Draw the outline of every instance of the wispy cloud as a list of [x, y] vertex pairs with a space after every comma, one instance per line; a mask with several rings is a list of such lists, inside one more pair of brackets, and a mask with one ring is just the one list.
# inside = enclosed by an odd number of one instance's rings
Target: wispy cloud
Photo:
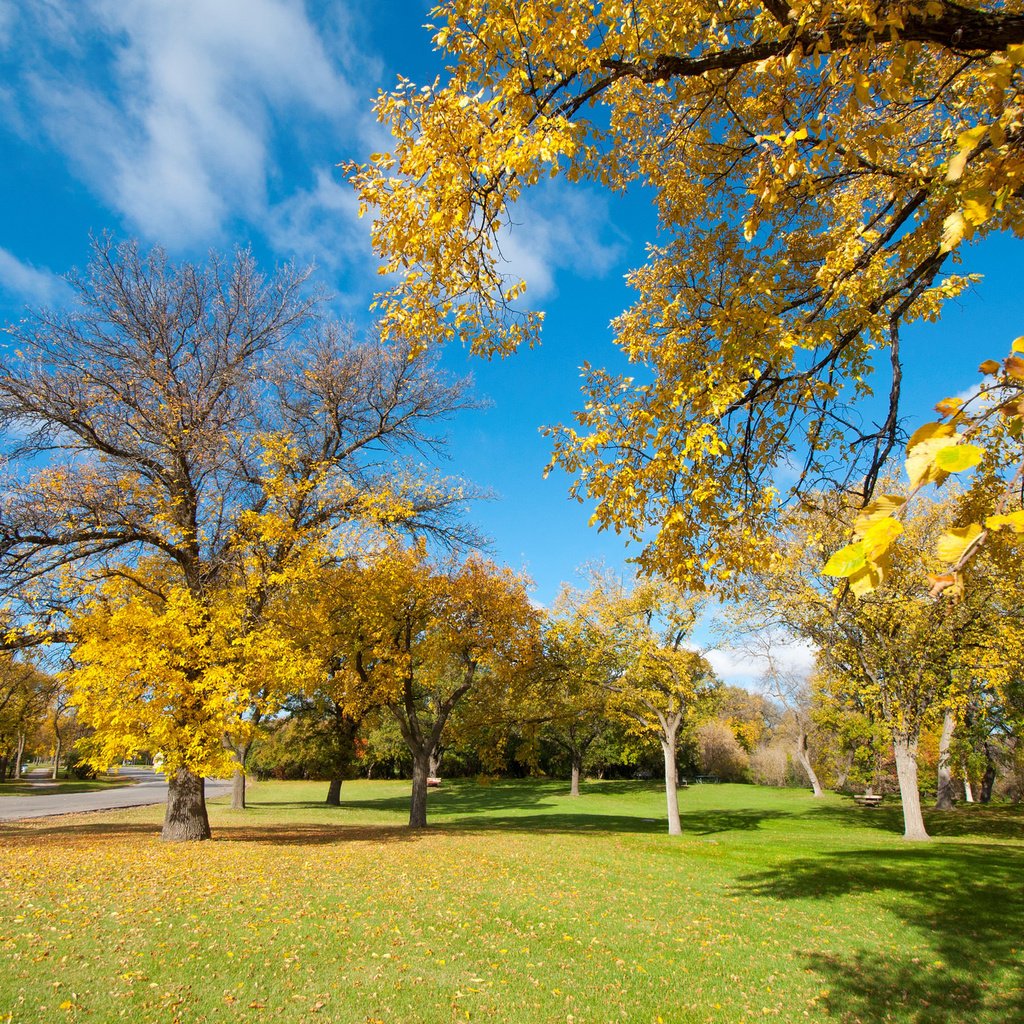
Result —
[[512, 224], [501, 232], [499, 245], [506, 264], [503, 272], [528, 282], [528, 302], [534, 303], [555, 296], [557, 271], [570, 270], [575, 277], [600, 278], [610, 272], [620, 260], [623, 246], [611, 223], [606, 199], [597, 192], [558, 184], [533, 194], [513, 210]]
[[0, 247], [0, 288], [19, 301], [32, 304], [55, 305], [61, 304], [69, 298], [70, 288], [63, 279], [47, 269], [36, 267], [19, 259], [6, 249]]
[[[312, 134], [358, 132], [361, 118], [355, 114], [356, 94], [338, 60], [339, 52], [357, 63], [340, 18], [317, 27], [299, 0], [155, 0], [142, 4], [111, 0], [53, 0], [19, 9], [18, 36], [31, 41], [19, 63], [22, 123], [40, 127], [94, 192], [122, 218], [131, 231], [174, 247], [217, 242], [233, 217], [259, 223], [278, 197], [271, 197], [273, 183], [283, 177], [281, 163], [296, 156], [280, 143], [284, 129], [292, 149]], [[0, 12], [0, 33], [8, 25]]]
[[[765, 657], [752, 650], [730, 648], [715, 648], [703, 653], [718, 676], [726, 683], [754, 689], [759, 689], [769, 665]], [[785, 643], [777, 643], [772, 646], [772, 661], [776, 671], [801, 675], [809, 675], [814, 666], [815, 654], [814, 649], [796, 639]]]
[[370, 217], [359, 219], [357, 197], [352, 189], [342, 182], [336, 170], [324, 167], [316, 170], [313, 186], [286, 197], [269, 211], [264, 230], [275, 251], [288, 254], [301, 263], [313, 263], [330, 272], [344, 272], [351, 277], [362, 278], [366, 294], [372, 290], [377, 280], [370, 242]]
[[13, 29], [17, 19], [17, 13], [14, 4], [11, 0], [0, 0], [0, 49], [5, 49], [12, 43], [13, 37]]

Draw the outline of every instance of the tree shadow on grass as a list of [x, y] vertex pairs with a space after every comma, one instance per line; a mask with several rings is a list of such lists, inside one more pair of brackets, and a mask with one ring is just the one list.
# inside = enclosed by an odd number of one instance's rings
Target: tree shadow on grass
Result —
[[[469, 779], [443, 783], [441, 787], [428, 789], [428, 815], [439, 815], [446, 818], [452, 815], [468, 814], [489, 816], [496, 812], [552, 806], [560, 794], [555, 784], [543, 783], [512, 783], [481, 785]], [[411, 784], [410, 789], [402, 795], [346, 800], [343, 787], [341, 807], [354, 810], [369, 810], [407, 815], [409, 811]]]
[[237, 842], [254, 843], [275, 846], [325, 846], [354, 842], [384, 844], [415, 841], [422, 835], [422, 831], [413, 830], [403, 825], [310, 825], [272, 825], [264, 827], [236, 826], [215, 828], [213, 838], [217, 842]]
[[834, 1017], [870, 1024], [893, 1021], [929, 1024], [974, 1020], [997, 1022], [1024, 1020], [1024, 966], [1021, 959], [1021, 922], [1024, 918], [1024, 850], [1003, 845], [942, 845], [838, 853], [796, 860], [741, 879], [738, 895], [783, 901], [812, 899], [842, 901], [870, 894], [872, 902], [903, 920], [917, 932], [922, 949], [905, 950], [889, 946], [841, 953], [804, 952], [805, 965], [823, 978], [829, 993], [825, 1004]]
[[711, 810], [700, 812], [687, 812], [681, 817], [683, 834], [709, 835], [728, 832], [744, 832], [755, 831], [761, 828], [765, 822], [796, 817], [793, 813], [781, 811], [749, 809], [751, 810]]
[[[650, 783], [627, 781], [599, 784], [601, 788], [585, 789], [580, 799], [570, 801], [561, 782], [506, 782], [482, 786], [471, 780], [459, 780], [428, 792], [428, 816], [434, 828], [476, 832], [505, 831], [545, 833], [663, 833], [668, 829], [664, 816], [614, 814], [588, 809], [587, 797], [608, 795], [610, 786], [620, 793], [636, 793], [650, 787]], [[708, 835], [727, 832], [757, 830], [765, 821], [793, 817], [789, 811], [739, 809], [731, 810], [684, 811], [682, 817], [683, 833], [691, 835]], [[407, 814], [409, 805], [409, 796], [389, 796], [341, 802], [343, 809]]]
[[[952, 811], [924, 810], [926, 828], [931, 836], [1018, 840], [1024, 838], [1024, 807], [1018, 805], [986, 804], [960, 805]], [[814, 815], [817, 820], [830, 819], [838, 825], [857, 828], [867, 828], [901, 836], [904, 831], [902, 808], [898, 796], [893, 795], [886, 798], [887, 804], [873, 808], [862, 808], [850, 800], [839, 803], [825, 803], [811, 807], [805, 812]]]
[[494, 831], [537, 834], [604, 833], [650, 833], [655, 834], [666, 831], [665, 820], [610, 814], [585, 814], [533, 813], [512, 815], [472, 815], [464, 817], [447, 819], [439, 824], [440, 829], [469, 833], [485, 833]]
[[962, 805], [949, 812], [932, 811], [926, 814], [926, 825], [931, 835], [938, 837], [975, 837], [993, 839], [1024, 840], [1024, 806], [995, 804], [983, 805]]
[[78, 841], [110, 841], [129, 840], [150, 836], [158, 837], [162, 826], [157, 823], [134, 823], [95, 821], [83, 821], [76, 815], [76, 820], [69, 820], [71, 816], [62, 816], [58, 819], [52, 818], [40, 818], [17, 822], [0, 823], [0, 845], [6, 848], [33, 846], [52, 841], [56, 843], [74, 843]]
[[[509, 815], [482, 814], [446, 819], [439, 824], [439, 828], [482, 833], [496, 831], [554, 834], [559, 833], [611, 833], [664, 834], [668, 830], [665, 817], [646, 817], [581, 811], [577, 813], [532, 813]], [[766, 820], [790, 817], [785, 812], [736, 810], [685, 814], [682, 818], [683, 834], [703, 836], [732, 831], [751, 831], [759, 829]]]

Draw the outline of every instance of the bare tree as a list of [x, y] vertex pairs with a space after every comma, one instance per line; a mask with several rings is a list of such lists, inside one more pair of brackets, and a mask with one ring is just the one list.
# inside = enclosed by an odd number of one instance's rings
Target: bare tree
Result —
[[[347, 331], [325, 320], [323, 299], [308, 287], [308, 272], [286, 267], [264, 277], [247, 251], [203, 265], [173, 265], [159, 248], [143, 255], [133, 242], [116, 246], [106, 239], [97, 242], [87, 271], [70, 278], [78, 304], [68, 312], [37, 311], [7, 330], [12, 341], [0, 365], [0, 424], [13, 440], [0, 499], [0, 570], [7, 597], [14, 595], [56, 635], [68, 610], [67, 586], [54, 592], [52, 580], [72, 575], [80, 593], [115, 574], [155, 600], [161, 599], [138, 566], [154, 561], [201, 605], [238, 572], [240, 546], [262, 571], [263, 584], [248, 589], [248, 617], [257, 622], [271, 594], [271, 580], [312, 536], [323, 537], [373, 513], [366, 496], [383, 491], [403, 510], [391, 520], [455, 543], [468, 537], [458, 515], [466, 493], [441, 481], [426, 481], [415, 462], [440, 449], [431, 424], [469, 403], [466, 382], [445, 380], [430, 363], [412, 359], [408, 348], [356, 343]], [[201, 777], [186, 767], [170, 773], [165, 839], [201, 839], [210, 835]], [[282, 528], [273, 535], [252, 536], [253, 518], [273, 513]], [[202, 714], [202, 707], [175, 711], [181, 715]]]

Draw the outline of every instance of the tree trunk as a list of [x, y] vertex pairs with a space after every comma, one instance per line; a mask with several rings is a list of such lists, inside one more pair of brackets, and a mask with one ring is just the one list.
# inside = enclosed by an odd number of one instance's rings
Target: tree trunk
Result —
[[246, 774], [243, 768], [236, 766], [232, 779], [232, 789], [231, 810], [244, 810], [246, 807]]
[[165, 819], [161, 837], [164, 841], [181, 842], [205, 840], [211, 838], [211, 834], [205, 800], [205, 779], [185, 769], [180, 769], [173, 775], [168, 777], [168, 793]]
[[980, 802], [988, 804], [991, 801], [992, 793], [997, 772], [995, 764], [991, 755], [991, 751], [988, 743], [985, 743], [984, 747], [986, 759], [986, 765], [981, 784], [980, 797]]
[[434, 778], [439, 777], [440, 771], [440, 765], [443, 751], [436, 750], [429, 755], [428, 772], [429, 776]]
[[810, 760], [808, 750], [808, 740], [806, 732], [801, 726], [796, 748], [796, 757], [808, 778], [811, 785], [814, 797], [821, 797], [824, 793]]
[[19, 731], [17, 744], [16, 759], [14, 765], [14, 780], [21, 780], [22, 776], [22, 761], [26, 740], [25, 734]]
[[56, 738], [53, 759], [53, 766], [51, 776], [51, 780], [58, 780], [59, 776], [59, 770], [62, 747], [61, 737], [57, 734]]
[[967, 763], [964, 761], [963, 768], [963, 782], [965, 794], [965, 803], [974, 803], [973, 789], [968, 772]]
[[341, 802], [340, 797], [342, 788], [343, 778], [339, 774], [331, 777], [328, 791], [325, 803], [330, 806], [339, 807]]
[[854, 762], [854, 754], [849, 751], [845, 763], [839, 767], [837, 771], [836, 786], [837, 791], [842, 792], [847, 788], [848, 778]]
[[939, 810], [952, 810], [954, 806], [953, 793], [953, 782], [950, 759], [950, 746], [955, 727], [955, 717], [951, 710], [947, 710], [944, 715], [943, 726], [940, 738], [938, 752], [937, 789], [935, 808]]
[[575, 797], [580, 797], [580, 780], [582, 768], [582, 756], [577, 754], [573, 754], [571, 766], [571, 785], [570, 796]]
[[234, 773], [232, 777], [232, 789], [231, 810], [244, 810], [246, 806], [246, 763], [252, 744], [251, 739], [236, 742], [229, 735], [225, 735], [223, 742], [225, 747], [231, 751], [236, 763]]
[[676, 741], [675, 736], [669, 737], [662, 736], [661, 743], [663, 750], [665, 769], [665, 785], [669, 835], [681, 835], [681, 827], [678, 800], [676, 762]]
[[422, 750], [413, 752], [413, 771], [409, 826], [413, 828], [422, 828], [427, 826], [427, 780], [429, 772], [430, 757], [427, 751]]
[[902, 803], [905, 828], [904, 837], [909, 840], [927, 840], [929, 837], [924, 825], [917, 779], [917, 737], [894, 734], [893, 745]]

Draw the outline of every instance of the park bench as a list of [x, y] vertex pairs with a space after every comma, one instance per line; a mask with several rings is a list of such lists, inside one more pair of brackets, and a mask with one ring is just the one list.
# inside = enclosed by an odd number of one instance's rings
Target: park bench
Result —
[[876, 807], [881, 804], [884, 796], [875, 794], [855, 794], [853, 798], [858, 805], [864, 807]]
[[426, 781], [428, 787], [440, 787], [442, 782], [441, 778], [437, 777], [428, 777]]

